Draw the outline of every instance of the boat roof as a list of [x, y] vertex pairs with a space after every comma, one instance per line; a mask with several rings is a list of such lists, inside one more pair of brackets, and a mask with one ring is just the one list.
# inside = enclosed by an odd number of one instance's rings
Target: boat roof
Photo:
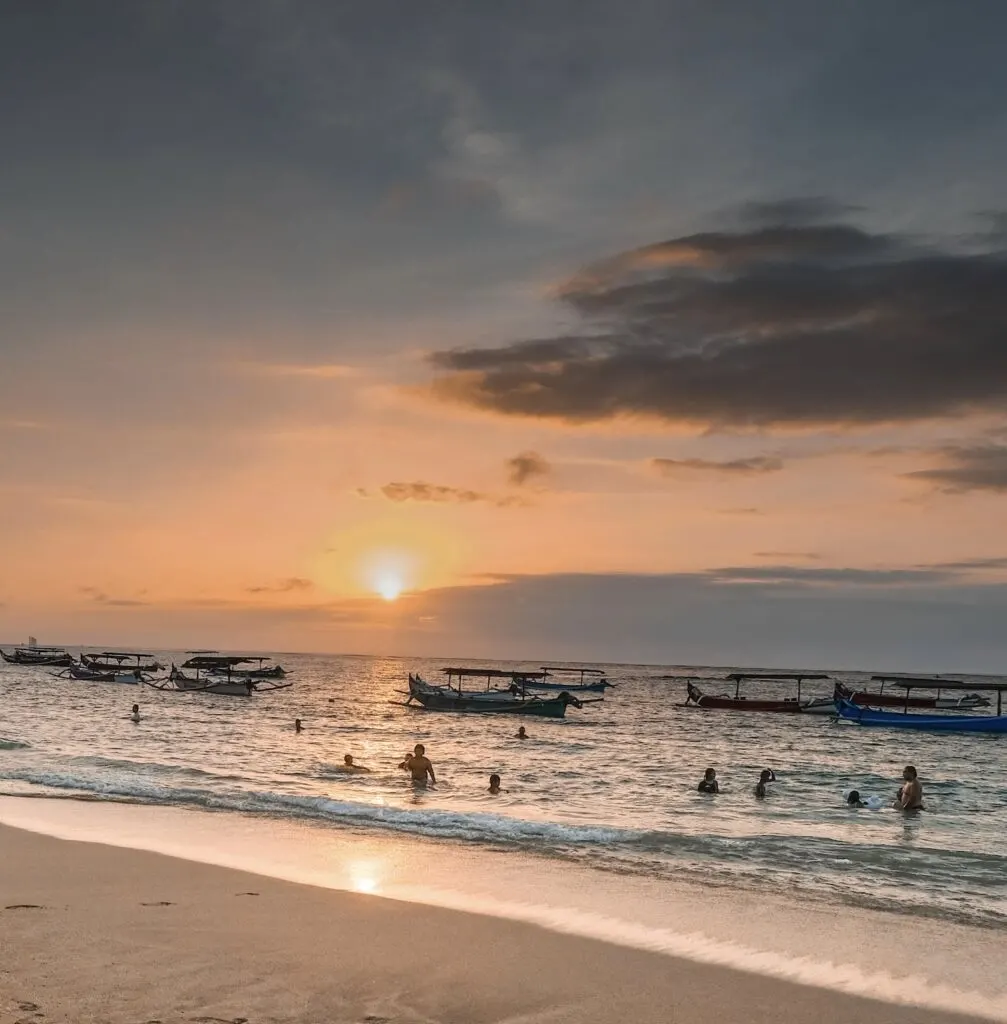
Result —
[[463, 677], [468, 676], [486, 678], [506, 678], [516, 680], [521, 679], [542, 678], [545, 672], [503, 670], [488, 668], [467, 668], [449, 667], [442, 669], [442, 673]]
[[41, 645], [27, 644], [25, 645], [18, 645], [15, 649], [20, 651], [41, 652], [55, 652], [66, 653], [66, 648], [61, 646], [49, 646]]
[[788, 680], [829, 679], [830, 677], [827, 673], [813, 672], [791, 673], [761, 672], [739, 672], [729, 674], [726, 678], [733, 681], [754, 680]]
[[1007, 680], [996, 682], [992, 681], [968, 682], [951, 678], [931, 677], [900, 675], [872, 675], [872, 680], [886, 683], [910, 690], [915, 689], [965, 690], [972, 692], [981, 691], [1007, 691]]
[[89, 653], [88, 656], [95, 658], [103, 657], [112, 658], [147, 658], [154, 657], [153, 653], [143, 652], [104, 651], [100, 652]]
[[591, 668], [570, 667], [542, 666], [542, 673], [559, 672], [575, 673], [582, 674], [603, 675], [607, 674], [603, 670]]
[[270, 660], [269, 658], [255, 655], [233, 655], [206, 654], [188, 659], [183, 667], [197, 668], [208, 667], [236, 666], [242, 664], [254, 662], [262, 662]]

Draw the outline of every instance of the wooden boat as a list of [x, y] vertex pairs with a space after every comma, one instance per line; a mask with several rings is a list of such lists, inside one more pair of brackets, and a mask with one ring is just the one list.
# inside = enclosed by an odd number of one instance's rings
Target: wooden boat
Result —
[[[253, 668], [241, 668], [240, 673], [243, 678], [258, 679], [282, 679], [287, 675], [286, 670], [281, 665], [264, 665], [272, 659], [264, 657], [253, 658], [249, 657], [244, 660], [250, 663], [257, 662], [257, 666]], [[227, 674], [227, 668], [212, 670], [216, 674]]]
[[145, 673], [153, 673], [161, 670], [165, 667], [157, 661], [152, 654], [135, 652], [108, 651], [97, 653], [89, 653], [81, 652], [80, 659], [81, 664], [96, 672], [117, 673], [128, 671], [139, 671]]
[[[731, 673], [723, 680], [716, 681], [734, 683], [734, 695], [710, 695], [703, 692], [691, 679], [687, 680], [687, 696], [686, 705], [706, 709], [768, 712], [779, 713], [835, 714], [834, 700], [830, 697], [802, 699], [801, 690], [803, 681], [829, 679], [829, 675], [822, 673]], [[741, 695], [741, 684], [748, 681], [791, 681], [797, 684], [796, 696], [787, 698], [749, 698]]]
[[865, 726], [878, 726], [925, 731], [942, 732], [994, 733], [1007, 734], [1007, 715], [984, 715], [910, 714], [905, 711], [901, 712], [877, 710], [862, 706], [840, 697], [835, 703], [839, 718]]
[[266, 659], [251, 655], [221, 655], [214, 652], [200, 652], [184, 662], [180, 669], [173, 664], [166, 680], [152, 680], [148, 684], [162, 690], [234, 696], [247, 696], [287, 688], [294, 684], [280, 682], [275, 678], [264, 678], [252, 676], [241, 666], [260, 664]]
[[67, 667], [73, 664], [73, 657], [65, 648], [55, 647], [39, 646], [32, 636], [26, 646], [16, 647], [10, 655], [1, 649], [0, 654], [5, 662], [26, 666], [57, 667]]
[[[883, 708], [887, 707], [952, 710], [967, 710], [990, 706], [991, 700], [978, 693], [967, 693], [957, 697], [941, 697], [941, 691], [947, 689], [947, 685], [968, 686], [960, 681], [937, 677], [924, 677], [893, 675], [874, 675], [871, 680], [880, 683], [880, 692], [853, 689], [836, 682], [835, 697], [848, 700], [858, 705]], [[883, 692], [887, 683], [897, 688], [907, 682], [937, 691], [935, 696], [910, 696], [908, 687], [903, 694]]]
[[[533, 674], [524, 680], [524, 688], [532, 690], [563, 691], [572, 693], [579, 692], [602, 692], [616, 685], [608, 681], [603, 670], [574, 667], [553, 667], [543, 666], [540, 673]], [[554, 678], [556, 674], [567, 674], [574, 678], [570, 681]], [[597, 679], [589, 678], [595, 676], [601, 677]]]
[[72, 664], [58, 673], [51, 673], [58, 678], [69, 678], [77, 680], [115, 683], [136, 685], [149, 680], [150, 677], [140, 670], [133, 668], [124, 668], [116, 670], [103, 670], [95, 669], [86, 664]]
[[[524, 674], [493, 669], [444, 669], [448, 679], [447, 685], [430, 684], [417, 675], [409, 674], [409, 693], [405, 706], [417, 705], [424, 710], [478, 713], [503, 713], [555, 718], [564, 718], [568, 706], [582, 707], [586, 703], [592, 703], [598, 700], [585, 702], [565, 691], [553, 697], [545, 697], [526, 693], [522, 685]], [[464, 690], [462, 684], [466, 678], [480, 678], [486, 681], [486, 689], [480, 691]], [[489, 683], [509, 679], [512, 687], [505, 689], [491, 688]]]

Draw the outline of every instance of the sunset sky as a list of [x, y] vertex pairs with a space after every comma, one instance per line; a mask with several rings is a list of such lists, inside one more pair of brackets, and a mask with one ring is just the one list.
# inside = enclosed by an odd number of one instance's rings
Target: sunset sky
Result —
[[1007, 11], [1001, 2], [734, 2], [557, 0], [547, 3], [395, 2], [10, 0], [0, 33], [0, 514], [0, 640], [41, 642], [686, 663], [1007, 671]]

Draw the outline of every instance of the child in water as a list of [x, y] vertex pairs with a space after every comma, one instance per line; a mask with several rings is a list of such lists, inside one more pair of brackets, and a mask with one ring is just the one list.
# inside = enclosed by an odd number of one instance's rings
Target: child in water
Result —
[[707, 794], [719, 794], [719, 785], [717, 781], [715, 768], [706, 768], [703, 779], [698, 785], [697, 792]]
[[862, 801], [858, 790], [852, 790], [849, 794], [846, 801], [848, 806], [854, 808], [862, 808], [868, 805]]
[[764, 769], [760, 774], [759, 780], [755, 787], [755, 796], [759, 799], [763, 799], [767, 796], [767, 791], [766, 787], [767, 783], [775, 781], [775, 775], [772, 770]]

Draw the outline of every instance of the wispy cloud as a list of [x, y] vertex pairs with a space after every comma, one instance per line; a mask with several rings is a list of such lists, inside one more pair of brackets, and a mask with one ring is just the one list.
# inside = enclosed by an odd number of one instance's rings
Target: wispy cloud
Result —
[[650, 465], [663, 476], [675, 476], [691, 473], [703, 473], [726, 476], [747, 476], [778, 472], [784, 468], [783, 460], [776, 457], [761, 456], [723, 461], [708, 460], [697, 458], [681, 459], [655, 458], [650, 461]]
[[515, 486], [521, 487], [535, 480], [547, 477], [551, 471], [550, 463], [540, 454], [534, 451], [526, 450], [506, 460], [505, 466], [509, 483]]
[[931, 483], [939, 491], [950, 494], [961, 494], [977, 491], [1001, 493], [1007, 492], [1007, 445], [991, 444], [980, 444], [972, 446], [949, 446], [939, 450], [937, 454], [943, 459], [943, 465], [904, 474], [907, 478]]
[[[450, 504], [464, 504], [486, 503], [501, 507], [513, 507], [527, 504], [526, 500], [512, 496], [500, 496], [474, 490], [444, 485], [431, 484], [423, 481], [391, 482], [380, 488], [380, 492], [387, 500], [398, 503], [408, 502]], [[368, 492], [358, 489], [358, 496], [366, 497]]]
[[247, 587], [246, 592], [252, 594], [277, 594], [308, 591], [314, 587], [314, 583], [309, 579], [301, 577], [289, 577], [272, 584], [267, 584]]
[[135, 598], [118, 598], [112, 597], [98, 588], [91, 586], [83, 586], [78, 590], [96, 604], [112, 607], [145, 607], [149, 602]]

